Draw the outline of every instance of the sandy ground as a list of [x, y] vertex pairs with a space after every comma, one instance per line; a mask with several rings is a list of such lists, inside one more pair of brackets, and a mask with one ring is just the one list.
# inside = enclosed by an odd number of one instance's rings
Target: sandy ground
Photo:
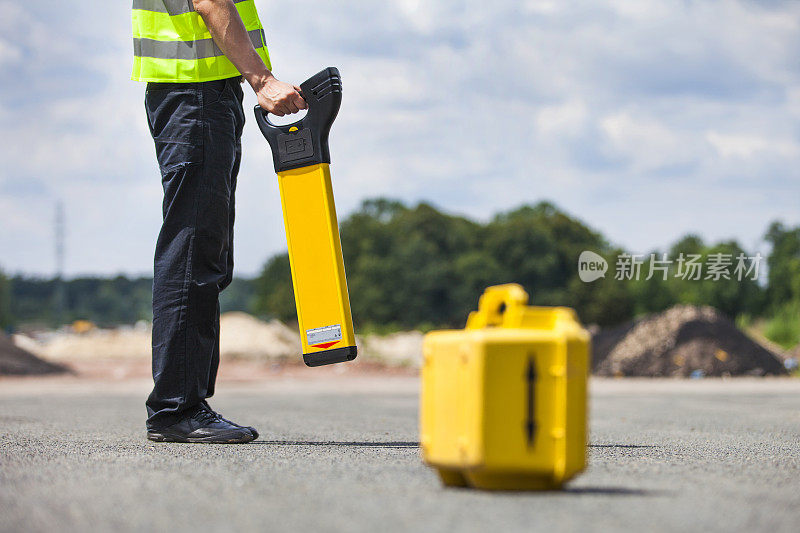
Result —
[[232, 418], [258, 426], [263, 436], [249, 445], [202, 445], [154, 444], [143, 439], [143, 400], [149, 386], [147, 378], [26, 378], [0, 381], [0, 531], [39, 531], [134, 530], [399, 531], [745, 531], [794, 532], [800, 530], [800, 379], [682, 380], [592, 380], [590, 469], [559, 493], [487, 493], [441, 487], [434, 473], [422, 464], [417, 445], [417, 378], [369, 373], [340, 375], [301, 368], [284, 369], [267, 379], [223, 379], [213, 405]]

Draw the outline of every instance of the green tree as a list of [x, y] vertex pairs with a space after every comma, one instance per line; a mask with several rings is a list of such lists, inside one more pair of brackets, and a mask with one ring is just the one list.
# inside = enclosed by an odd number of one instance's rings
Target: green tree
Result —
[[[606, 324], [628, 319], [633, 311], [627, 286], [612, 279], [596, 284], [577, 284], [577, 260], [583, 249], [606, 253], [610, 247], [601, 236], [548, 203], [526, 206], [498, 215], [485, 226], [460, 216], [443, 213], [425, 202], [411, 208], [393, 200], [379, 199], [368, 201], [343, 221], [340, 228], [353, 316], [357, 324], [403, 328], [427, 325], [462, 327], [469, 311], [476, 308], [478, 298], [486, 286], [518, 281], [530, 292], [534, 303], [545, 305], [575, 305], [584, 320]], [[281, 317], [294, 314], [287, 258], [269, 260], [259, 279], [257, 307], [261, 313]]]
[[772, 245], [767, 261], [769, 269], [767, 291], [767, 307], [771, 316], [767, 320], [765, 334], [769, 339], [780, 344], [787, 349], [800, 343], [800, 226], [788, 228], [779, 222], [772, 222], [764, 238]]
[[[702, 264], [705, 260], [706, 245], [700, 236], [693, 234], [688, 234], [677, 241], [669, 248], [669, 258], [674, 261], [673, 267], [670, 271], [670, 278], [668, 282], [669, 289], [676, 302], [687, 304], [699, 305], [704, 304], [702, 288], [702, 281], [690, 279], [685, 275], [687, 271], [686, 263], [693, 257], [699, 257], [698, 262]], [[700, 272], [701, 278], [706, 273]], [[679, 273], [679, 268], [683, 269]]]
[[363, 207], [342, 224], [341, 232], [353, 312], [356, 322], [362, 324], [393, 324], [399, 327], [412, 327], [424, 323], [447, 325], [463, 324], [464, 310], [469, 304], [463, 291], [452, 291], [453, 287], [476, 282], [461, 279], [466, 265], [457, 259], [477, 247], [479, 225], [462, 217], [443, 214], [428, 204], [422, 203], [413, 208], [407, 208], [395, 201], [379, 200], [364, 203]]
[[11, 311], [16, 321], [20, 323], [56, 326], [79, 319], [90, 320], [102, 326], [110, 326], [123, 323], [131, 323], [141, 319], [151, 320], [151, 300], [152, 280], [148, 278], [136, 278], [132, 279], [122, 276], [110, 278], [86, 277], [63, 281], [64, 299], [64, 307], [62, 315], [58, 317], [54, 308], [55, 296], [59, 281], [55, 279], [45, 279], [14, 276], [11, 285]]
[[764, 299], [763, 290], [755, 279], [735, 272], [738, 262], [737, 258], [741, 256], [747, 265], [746, 258], [750, 256], [736, 241], [725, 241], [717, 244], [707, 249], [706, 256], [710, 261], [715, 255], [722, 254], [723, 258], [728, 257], [732, 258], [732, 264], [730, 270], [730, 280], [723, 277], [717, 280], [711, 279], [705, 280], [701, 287], [703, 302], [717, 308], [731, 317], [735, 317], [743, 313], [758, 314], [762, 312]]
[[765, 236], [765, 240], [771, 244], [772, 248], [767, 260], [769, 270], [767, 291], [769, 304], [773, 311], [791, 302], [800, 302], [800, 226], [792, 228], [787, 228], [779, 222], [772, 222]]
[[[574, 307], [584, 322], [612, 326], [640, 314], [661, 311], [677, 303], [712, 305], [733, 317], [742, 313], [757, 314], [764, 308], [764, 292], [756, 280], [736, 278], [734, 271], [738, 254], [747, 255], [736, 241], [708, 245], [697, 235], [686, 235], [669, 248], [666, 278], [654, 267], [652, 279], [647, 279], [652, 261], [648, 255], [642, 267], [640, 281], [615, 280], [616, 257], [624, 251], [613, 248], [601, 234], [547, 202], [518, 208], [500, 213], [484, 224], [442, 211], [425, 202], [412, 207], [391, 199], [367, 200], [341, 223], [341, 237], [353, 314], [356, 324], [400, 328], [434, 325], [462, 327], [469, 311], [475, 309], [482, 290], [489, 285], [512, 282], [522, 283], [536, 305], [563, 305]], [[284, 253], [269, 260], [256, 283], [256, 310], [286, 320], [295, 318], [288, 259]], [[798, 235], [778, 226], [769, 233], [775, 252], [770, 258], [770, 269], [775, 265], [773, 292], [796, 294]], [[676, 259], [696, 254], [704, 267], [719, 253], [730, 260], [729, 279], [706, 279], [707, 272], [703, 271], [699, 280], [678, 277]], [[607, 258], [611, 268], [605, 277], [587, 284], [578, 278], [578, 256], [587, 249]], [[661, 252], [656, 251], [656, 260], [662, 259]]]
[[604, 327], [617, 325], [633, 317], [636, 310], [636, 303], [630, 282], [615, 279], [615, 259], [624, 251], [620, 249], [614, 249], [602, 254], [609, 263], [609, 270], [604, 277], [589, 283], [585, 283], [576, 276], [571, 279], [567, 287], [568, 300], [560, 305], [568, 305], [575, 308], [583, 322], [589, 324], [596, 324]]
[[[697, 305], [711, 305], [733, 318], [743, 313], [756, 314], [762, 309], [764, 299], [762, 290], [757, 281], [748, 276], [737, 274], [738, 256], [743, 255], [747, 266], [750, 262], [745, 258], [750, 257], [736, 241], [721, 242], [709, 247], [698, 235], [687, 235], [672, 245], [666, 257], [668, 268], [665, 277], [663, 272], [653, 269], [652, 279], [646, 279], [651, 270], [652, 255], [648, 255], [643, 263], [640, 280], [630, 282], [636, 304], [636, 314], [662, 311], [678, 303]], [[700, 267], [696, 277], [688, 265], [690, 260], [694, 260]], [[710, 268], [714, 263], [722, 265], [723, 274], [715, 275]], [[664, 260], [663, 253], [655, 251], [655, 261]]]
[[234, 278], [231, 283], [220, 295], [220, 308], [222, 313], [233, 311], [255, 312], [254, 308], [256, 303], [256, 282], [254, 279]]
[[[502, 268], [501, 282], [515, 281], [522, 284], [531, 295], [532, 302], [538, 305], [564, 305], [574, 307], [584, 322], [605, 325], [613, 325], [630, 318], [633, 313], [633, 301], [628, 285], [613, 278], [614, 251], [603, 237], [578, 220], [561, 211], [548, 201], [532, 206], [525, 206], [496, 216], [486, 227], [482, 241], [485, 249]], [[584, 250], [592, 251], [611, 260], [612, 273], [591, 283], [583, 283], [578, 276], [578, 258]]]
[[267, 317], [273, 317], [285, 322], [296, 322], [297, 320], [288, 254], [279, 254], [270, 259], [255, 282], [255, 289], [258, 295], [254, 298], [253, 309], [256, 314]]
[[11, 299], [10, 281], [1, 269], [0, 271], [0, 329], [6, 329], [12, 326], [11, 306], [10, 297]]

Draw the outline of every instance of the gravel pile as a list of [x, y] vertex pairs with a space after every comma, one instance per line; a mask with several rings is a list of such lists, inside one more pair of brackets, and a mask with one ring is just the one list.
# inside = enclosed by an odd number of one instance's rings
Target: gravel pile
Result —
[[0, 375], [36, 375], [62, 373], [69, 371], [66, 367], [45, 361], [25, 350], [16, 346], [10, 338], [4, 334], [0, 332]]
[[667, 376], [686, 377], [752, 375], [757, 376], [786, 374], [786, 370], [775, 355], [749, 338], [721, 313], [713, 308], [679, 305], [661, 313], [650, 315], [614, 329], [601, 331], [593, 337], [593, 367], [595, 374], [603, 376], [639, 376], [652, 377]]

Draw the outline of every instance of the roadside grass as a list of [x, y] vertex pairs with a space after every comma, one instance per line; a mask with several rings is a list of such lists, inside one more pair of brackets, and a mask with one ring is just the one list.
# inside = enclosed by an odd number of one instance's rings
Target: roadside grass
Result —
[[[755, 318], [749, 315], [743, 314], [737, 317], [736, 325], [752, 339], [774, 353], [779, 354], [783, 357], [792, 356], [795, 360], [800, 359], [800, 304], [789, 304], [780, 309], [771, 316]], [[790, 370], [790, 376], [800, 379], [800, 366]]]
[[800, 343], [800, 302], [792, 302], [781, 307], [772, 317], [767, 319], [764, 328], [763, 332], [766, 337], [773, 342], [788, 350], [796, 346]]

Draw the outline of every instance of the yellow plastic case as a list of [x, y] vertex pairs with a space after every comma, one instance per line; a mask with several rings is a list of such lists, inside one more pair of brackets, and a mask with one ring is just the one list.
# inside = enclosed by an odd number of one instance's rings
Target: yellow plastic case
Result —
[[444, 484], [494, 490], [542, 490], [558, 488], [585, 468], [587, 433], [587, 382], [590, 335], [580, 324], [573, 310], [561, 307], [527, 307], [528, 295], [520, 285], [508, 284], [488, 288], [480, 298], [478, 311], [470, 313], [465, 330], [433, 331], [424, 337], [420, 417], [421, 447], [424, 461], [437, 470]]

